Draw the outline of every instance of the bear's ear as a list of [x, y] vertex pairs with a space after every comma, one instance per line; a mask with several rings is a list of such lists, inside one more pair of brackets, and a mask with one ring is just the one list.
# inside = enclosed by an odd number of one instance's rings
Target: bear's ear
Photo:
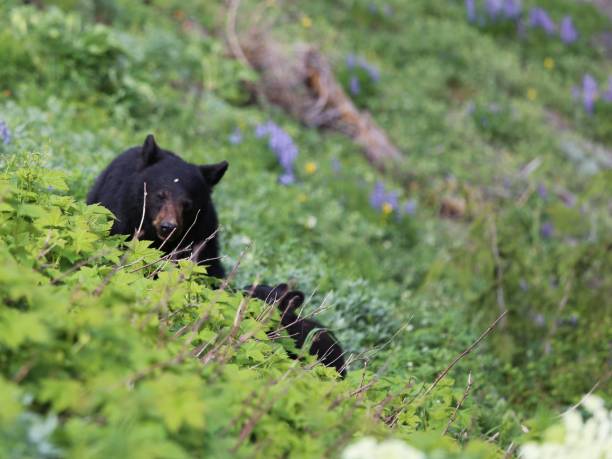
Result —
[[305, 299], [304, 294], [300, 291], [293, 291], [286, 293], [282, 300], [281, 307], [283, 312], [290, 312], [294, 310], [302, 305]]
[[229, 165], [227, 161], [223, 161], [215, 164], [203, 165], [199, 167], [202, 175], [206, 181], [211, 187], [217, 184], [221, 179], [225, 173]]
[[153, 135], [149, 134], [146, 138], [142, 147], [141, 153], [142, 157], [142, 161], [143, 167], [148, 166], [156, 162], [159, 158], [159, 148], [156, 143]]

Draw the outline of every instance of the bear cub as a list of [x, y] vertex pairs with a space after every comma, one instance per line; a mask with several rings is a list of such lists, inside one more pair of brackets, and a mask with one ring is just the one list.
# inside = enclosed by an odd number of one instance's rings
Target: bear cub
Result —
[[[271, 305], [276, 304], [281, 314], [281, 324], [294, 341], [297, 348], [302, 348], [309, 334], [313, 333], [312, 342], [309, 353], [316, 356], [320, 362], [329, 367], [334, 367], [343, 379], [346, 375], [344, 352], [334, 335], [321, 324], [314, 320], [306, 318], [300, 318], [296, 311], [304, 303], [305, 295], [300, 291], [290, 291], [287, 284], [282, 283], [274, 287], [264, 285], [248, 286], [244, 288], [244, 292]], [[290, 358], [297, 358], [297, 356], [290, 354]]]
[[186, 162], [172, 152], [160, 148], [152, 135], [147, 135], [143, 145], [128, 149], [112, 161], [96, 180], [87, 197], [87, 204], [99, 203], [110, 210], [116, 217], [110, 234], [134, 235], [140, 226], [143, 210], [144, 189], [146, 183], [146, 203], [140, 238], [153, 241], [153, 246], [162, 250], [167, 254], [174, 251], [181, 258], [189, 256], [197, 263], [206, 264], [208, 275], [220, 278], [226, 275], [219, 258], [218, 238], [215, 232], [218, 227], [218, 220], [211, 196], [213, 188], [222, 178], [228, 167], [228, 162], [198, 166]]

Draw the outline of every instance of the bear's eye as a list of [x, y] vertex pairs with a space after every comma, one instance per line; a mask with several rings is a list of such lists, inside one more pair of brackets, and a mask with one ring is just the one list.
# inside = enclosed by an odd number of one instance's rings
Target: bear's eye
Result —
[[193, 204], [192, 202], [188, 200], [184, 200], [182, 203], [183, 210], [188, 212], [192, 210], [193, 206]]
[[168, 196], [167, 192], [163, 191], [159, 191], [157, 194], [157, 198], [161, 200], [164, 200], [168, 198]]

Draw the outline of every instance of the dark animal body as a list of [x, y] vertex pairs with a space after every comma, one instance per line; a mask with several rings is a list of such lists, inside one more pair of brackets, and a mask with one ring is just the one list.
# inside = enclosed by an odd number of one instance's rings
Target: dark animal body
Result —
[[[276, 304], [281, 314], [281, 325], [294, 341], [297, 348], [302, 348], [310, 334], [312, 334], [312, 343], [308, 353], [316, 356], [320, 362], [329, 367], [334, 367], [343, 379], [346, 375], [344, 352], [334, 335], [321, 324], [314, 320], [300, 317], [295, 311], [304, 303], [304, 294], [300, 291], [289, 291], [287, 284], [279, 284], [275, 288], [267, 285], [247, 286], [243, 290], [253, 297], [264, 301], [270, 304]], [[290, 353], [290, 358], [298, 358]]]
[[[179, 257], [191, 256], [193, 261], [207, 265], [207, 274], [219, 278], [225, 277], [225, 272], [219, 258], [219, 250], [217, 234], [218, 220], [211, 196], [213, 188], [222, 178], [229, 164], [225, 161], [215, 164], [197, 166], [186, 162], [174, 153], [158, 147], [153, 136], [149, 135], [142, 146], [130, 148], [114, 159], [96, 180], [87, 197], [87, 204], [98, 203], [112, 211], [116, 218], [110, 233], [132, 235], [141, 227], [139, 238], [153, 241], [153, 245], [167, 253], [174, 253]], [[146, 206], [144, 203], [146, 189]], [[143, 204], [145, 211], [143, 220]]]

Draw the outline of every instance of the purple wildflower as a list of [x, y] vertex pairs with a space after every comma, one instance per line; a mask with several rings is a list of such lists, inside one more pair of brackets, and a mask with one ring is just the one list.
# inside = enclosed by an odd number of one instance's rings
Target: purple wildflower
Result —
[[8, 145], [11, 141], [11, 134], [6, 123], [2, 120], [0, 120], [0, 137], [2, 140], [3, 144]]
[[403, 212], [406, 214], [410, 215], [414, 215], [416, 212], [417, 207], [417, 203], [415, 199], [411, 199], [407, 201], [403, 207]]
[[612, 102], [612, 77], [611, 75], [608, 79], [608, 87], [602, 96], [602, 99], [607, 102]]
[[565, 16], [562, 20], [560, 26], [560, 36], [562, 41], [566, 44], [570, 44], [575, 42], [578, 38], [578, 33], [575, 27], [571, 16]]
[[575, 195], [568, 191], [567, 191], [560, 193], [560, 197], [566, 206], [566, 207], [570, 207], [570, 208], [575, 206], [577, 199]]
[[370, 78], [373, 82], [378, 82], [380, 79], [380, 73], [377, 67], [376, 67], [368, 62], [364, 59], [360, 59], [359, 58], [358, 63], [361, 68], [367, 72]]
[[294, 182], [295, 178], [293, 170], [293, 166], [299, 152], [297, 147], [289, 135], [283, 129], [270, 120], [269, 122], [257, 126], [255, 133], [258, 138], [268, 136], [268, 146], [275, 154], [279, 163], [283, 170], [283, 173], [279, 179], [281, 183], [286, 185]]
[[358, 95], [360, 93], [360, 89], [361, 89], [359, 80], [357, 76], [351, 76], [349, 83], [349, 88], [350, 92], [354, 95]]
[[475, 21], [476, 17], [476, 11], [475, 0], [465, 0], [466, 11], [467, 15], [468, 21], [473, 22]]
[[485, 6], [488, 14], [490, 18], [495, 19], [501, 14], [503, 6], [503, 0], [486, 0]]
[[553, 33], [555, 29], [555, 25], [553, 21], [550, 17], [548, 13], [542, 8], [533, 8], [530, 12], [529, 23], [532, 28], [541, 28], [549, 35]]
[[346, 62], [346, 64], [349, 69], [353, 69], [356, 65], [357, 60], [355, 55], [351, 53], [352, 54], [347, 55]]
[[549, 222], [546, 222], [541, 225], [540, 232], [540, 234], [543, 238], [548, 239], [552, 237], [554, 233], [554, 228], [553, 224]]
[[594, 110], [594, 105], [597, 97], [598, 87], [596, 80], [590, 75], [586, 74], [583, 79], [583, 104], [586, 111], [590, 116]]
[[242, 141], [242, 134], [241, 130], [237, 127], [229, 136], [228, 139], [231, 144], [234, 145], [240, 144]]
[[521, 0], [505, 0], [503, 4], [503, 13], [505, 17], [512, 20], [517, 18], [520, 16], [522, 8]]
[[337, 158], [333, 158], [332, 161], [332, 170], [337, 174], [341, 172], [342, 167], [341, 163]]
[[541, 199], [547, 199], [548, 195], [548, 191], [544, 184], [539, 184], [537, 188], [538, 195], [539, 195]]
[[378, 180], [375, 185], [374, 189], [370, 195], [370, 205], [375, 209], [380, 210], [385, 202], [386, 193], [384, 183]]

